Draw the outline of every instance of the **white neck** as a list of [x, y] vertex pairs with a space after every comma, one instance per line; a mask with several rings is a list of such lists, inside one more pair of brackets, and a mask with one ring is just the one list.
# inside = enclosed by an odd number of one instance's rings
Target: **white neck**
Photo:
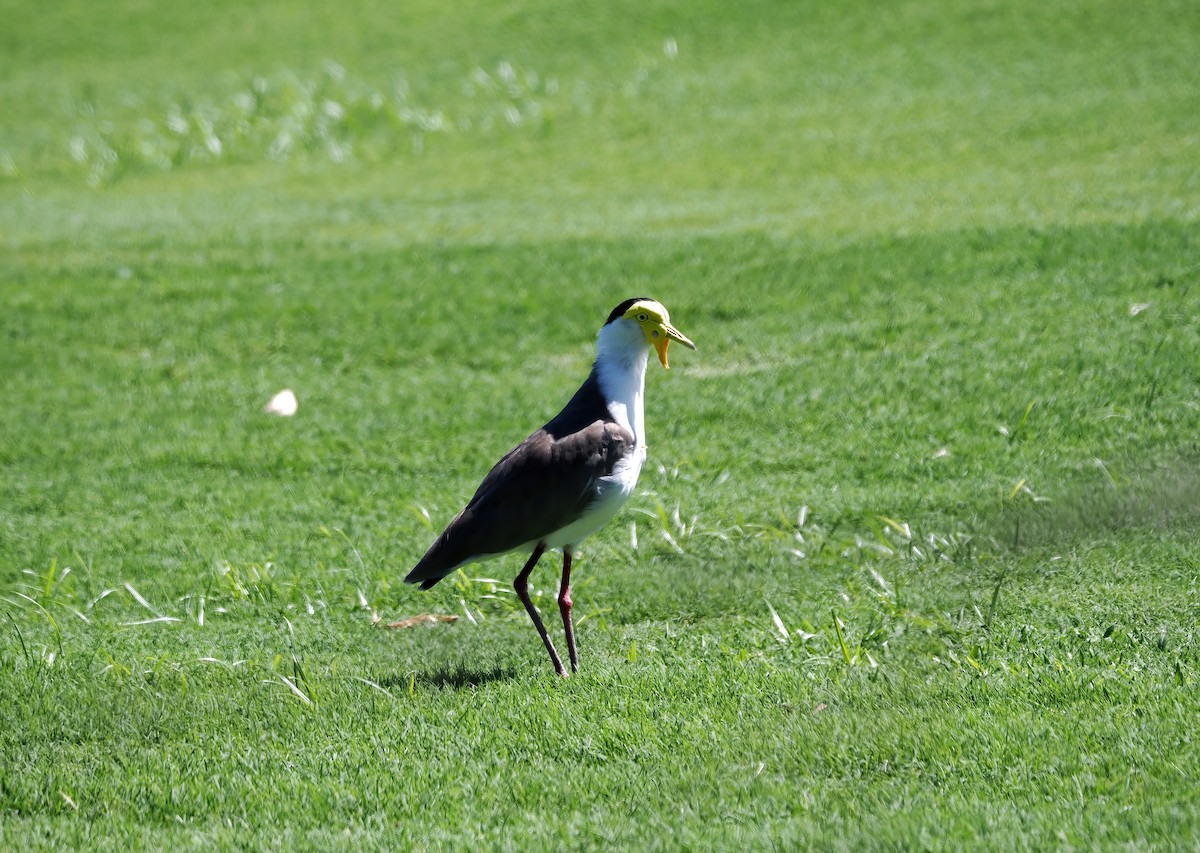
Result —
[[638, 447], [644, 448], [646, 444], [644, 425], [644, 383], [648, 360], [649, 346], [640, 327], [630, 321], [622, 319], [608, 324], [600, 330], [597, 346], [596, 371], [601, 391], [607, 401], [609, 410], [615, 420], [633, 434]]

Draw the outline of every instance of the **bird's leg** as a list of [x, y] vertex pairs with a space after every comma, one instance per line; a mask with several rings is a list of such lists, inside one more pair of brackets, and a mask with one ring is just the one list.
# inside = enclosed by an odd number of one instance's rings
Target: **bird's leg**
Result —
[[579, 668], [571, 611], [572, 607], [572, 601], [570, 595], [569, 579], [572, 555], [569, 547], [565, 547], [563, 553], [563, 570], [558, 601], [564, 625], [564, 629], [569, 653], [569, 657], [572, 671], [577, 672]]
[[529, 597], [527, 587], [529, 575], [545, 550], [545, 543], [539, 543], [535, 548], [528, 561], [514, 581], [514, 588], [538, 631], [549, 653], [556, 671], [560, 676], [567, 677], [567, 673], [535, 607]]

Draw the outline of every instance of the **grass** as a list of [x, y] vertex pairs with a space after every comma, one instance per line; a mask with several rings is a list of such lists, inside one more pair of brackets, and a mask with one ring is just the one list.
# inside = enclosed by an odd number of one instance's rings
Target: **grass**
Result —
[[[906, 848], [1191, 847], [1200, 833], [1195, 736], [1200, 432], [1195, 36], [1182, 3], [1154, 2], [1132, 20], [1119, 4], [756, 4], [566, 10], [545, 4], [388, 7], [366, 1], [327, 9], [222, 3], [178, 11], [6, 2], [0, 54], [0, 396], [0, 846], [16, 848]], [[476, 566], [424, 594], [400, 580], [500, 453], [557, 410], [589, 368], [596, 324], [626, 295], [659, 297], [698, 347], [647, 378], [650, 461], [630, 508], [587, 543], [573, 576], [583, 671], [559, 683], [510, 586], [517, 558]], [[300, 399], [295, 418], [264, 415], [265, 401], [286, 386]], [[557, 572], [548, 564], [533, 575], [536, 598], [551, 615]], [[384, 623], [429, 612], [459, 620], [393, 632]]]

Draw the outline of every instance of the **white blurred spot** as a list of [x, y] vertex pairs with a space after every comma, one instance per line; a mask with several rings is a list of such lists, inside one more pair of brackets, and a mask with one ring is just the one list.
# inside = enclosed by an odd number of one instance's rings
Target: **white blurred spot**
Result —
[[943, 447], [934, 454], [932, 458], [936, 459], [948, 457], [950, 454], [947, 448]]
[[276, 394], [268, 403], [265, 410], [268, 413], [289, 417], [295, 414], [298, 408], [298, 401], [293, 391], [289, 389], [284, 389]]
[[181, 136], [189, 131], [189, 124], [187, 120], [178, 110], [177, 105], [172, 105], [171, 111], [166, 122], [168, 129]]
[[1151, 303], [1134, 303], [1130, 305], [1129, 312], [1130, 316], [1135, 316], [1151, 307]]
[[335, 61], [327, 60], [325, 63], [325, 70], [330, 79], [336, 81], [340, 81], [344, 79], [346, 75], [346, 69]]
[[678, 53], [677, 43], [674, 37], [668, 37], [664, 42], [664, 52], [667, 57], [672, 60], [676, 58]]

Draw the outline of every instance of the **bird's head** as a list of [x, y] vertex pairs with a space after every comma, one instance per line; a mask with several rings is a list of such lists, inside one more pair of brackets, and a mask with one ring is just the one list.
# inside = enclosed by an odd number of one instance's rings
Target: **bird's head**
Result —
[[669, 369], [667, 354], [670, 341], [676, 341], [693, 350], [696, 350], [695, 344], [672, 325], [666, 307], [655, 300], [645, 297], [626, 300], [617, 306], [610, 314], [606, 324], [619, 323], [632, 324], [641, 330], [647, 343], [655, 349], [664, 368]]

